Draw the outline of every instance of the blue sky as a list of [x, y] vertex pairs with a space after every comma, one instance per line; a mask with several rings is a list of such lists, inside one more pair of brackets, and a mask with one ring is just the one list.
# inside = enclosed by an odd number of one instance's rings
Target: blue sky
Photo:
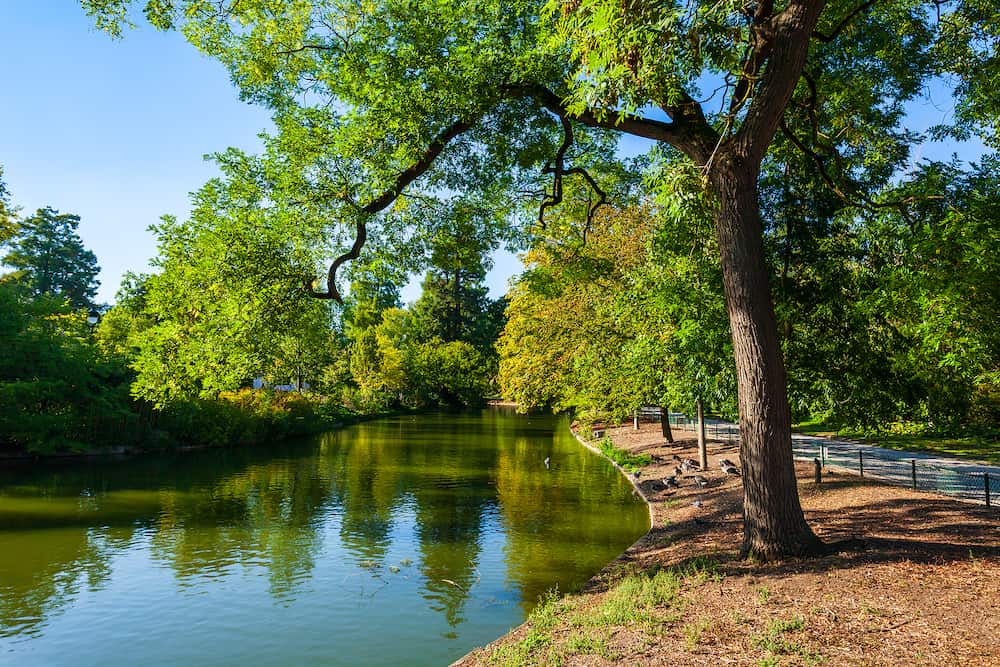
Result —
[[[233, 146], [254, 151], [260, 144], [257, 135], [272, 126], [266, 111], [240, 102], [222, 66], [200, 55], [178, 35], [141, 27], [116, 42], [95, 30], [74, 0], [0, 0], [0, 63], [4, 63], [3, 100], [0, 109], [0, 160], [13, 200], [28, 213], [44, 205], [81, 215], [80, 233], [86, 245], [95, 252], [101, 267], [99, 301], [111, 302], [125, 270], [143, 271], [156, 249], [147, 227], [165, 213], [184, 218], [189, 208], [188, 195], [217, 173], [214, 165], [203, 160], [203, 154]], [[952, 105], [946, 89], [932, 91], [932, 102], [913, 109], [913, 125], [917, 130], [948, 117]], [[500, 253], [488, 280], [493, 295], [504, 292], [509, 277], [520, 269], [519, 261], [508, 253]], [[981, 144], [924, 146], [915, 153], [918, 157], [945, 159], [954, 151], [969, 160], [982, 154]], [[634, 154], [649, 145], [646, 141], [630, 139], [623, 141], [623, 153]], [[406, 302], [420, 293], [415, 281], [402, 293]]]
[[164, 34], [144, 27], [116, 42], [92, 28], [80, 7], [70, 0], [0, 1], [0, 6], [0, 62], [4, 63], [4, 102], [0, 106], [0, 160], [13, 201], [29, 213], [44, 205], [81, 215], [80, 235], [101, 264], [99, 301], [111, 301], [125, 270], [143, 270], [156, 251], [152, 237], [145, 229], [166, 212], [184, 218], [189, 208], [188, 195], [218, 172], [202, 155], [234, 145], [251, 150], [260, 145], [257, 134], [271, 125], [267, 112], [240, 102], [221, 65], [201, 56], [177, 34]]

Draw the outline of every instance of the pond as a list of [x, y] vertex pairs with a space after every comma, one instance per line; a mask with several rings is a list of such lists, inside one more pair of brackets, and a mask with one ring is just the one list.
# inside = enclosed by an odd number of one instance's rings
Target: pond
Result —
[[0, 470], [0, 664], [33, 665], [444, 665], [518, 625], [547, 590], [575, 590], [648, 529], [648, 512], [628, 483], [607, 461], [576, 444], [561, 419], [491, 409], [481, 413], [404, 416], [360, 424], [306, 440], [253, 448], [148, 455], [127, 460], [91, 460], [17, 466]]

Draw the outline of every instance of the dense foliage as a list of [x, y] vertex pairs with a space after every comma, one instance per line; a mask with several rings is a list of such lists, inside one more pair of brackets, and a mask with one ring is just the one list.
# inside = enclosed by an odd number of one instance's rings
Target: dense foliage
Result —
[[[262, 159], [248, 161], [243, 180], [268, 181], [269, 199], [281, 206], [302, 203], [303, 213], [289, 238], [321, 234], [338, 240], [345, 231], [356, 236], [351, 248], [331, 264], [321, 297], [339, 299], [336, 271], [343, 261], [357, 258], [370, 229], [391, 236], [456, 192], [494, 211], [527, 191], [544, 200], [543, 211], [563, 203], [563, 181], [582, 180], [598, 203], [604, 198], [600, 185], [587, 174], [601, 152], [588, 149], [610, 131], [651, 139], [698, 170], [700, 188], [710, 201], [737, 378], [744, 488], [745, 550], [766, 558], [811, 553], [821, 548], [799, 508], [791, 454], [790, 409], [779, 322], [770, 282], [766, 213], [772, 213], [766, 179], [770, 163], [786, 142], [807, 159], [827, 190], [873, 209], [884, 203], [875, 199], [917, 137], [902, 127], [905, 105], [936, 79], [951, 78], [957, 99], [955, 121], [933, 130], [939, 137], [979, 134], [995, 145], [997, 140], [996, 87], [1000, 25], [994, 0], [843, 2], [816, 0], [746, 3], [741, 0], [648, 3], [613, 0], [378, 0], [373, 2], [250, 0], [223, 4], [198, 0], [83, 0], [100, 27], [119, 35], [135, 3], [158, 29], [180, 29], [195, 46], [225, 64], [244, 98], [272, 108], [278, 132]], [[543, 190], [539, 176], [553, 177]], [[778, 154], [777, 165], [793, 164]]]
[[95, 308], [94, 298], [99, 284], [96, 278], [99, 269], [95, 255], [84, 246], [77, 232], [80, 218], [73, 214], [62, 214], [49, 207], [40, 209], [32, 216], [12, 221], [4, 203], [0, 203], [1, 222], [10, 226], [5, 238], [0, 238], [0, 242], [7, 246], [7, 253], [0, 259], [0, 263], [14, 269], [15, 273], [7, 277], [8, 280], [17, 280], [25, 285], [31, 295], [35, 297], [46, 295], [65, 301], [74, 308]]

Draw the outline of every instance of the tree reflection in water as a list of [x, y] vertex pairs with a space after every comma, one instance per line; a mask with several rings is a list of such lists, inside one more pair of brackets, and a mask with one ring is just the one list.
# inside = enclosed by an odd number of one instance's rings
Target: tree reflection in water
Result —
[[[355, 633], [372, 632], [358, 619], [361, 613], [374, 628], [424, 623], [448, 638], [489, 621], [481, 634], [485, 639], [520, 620], [541, 594], [556, 584], [562, 591], [579, 585], [647, 528], [645, 510], [631, 498], [629, 485], [604, 461], [583, 451], [553, 418], [517, 416], [494, 410], [480, 414], [408, 416], [371, 422], [306, 441], [258, 449], [195, 452], [143, 457], [125, 461], [86, 461], [0, 470], [0, 640], [43, 641], [52, 622], [125, 580], [168, 607], [128, 620], [129, 624], [153, 623], [159, 610], [183, 615], [186, 594], [211, 594], [218, 586], [231, 586], [210, 613], [225, 617], [229, 606], [246, 605], [262, 623], [285, 621], [270, 608], [300, 606], [312, 612], [295, 623], [335, 623], [342, 613]], [[273, 603], [267, 607], [254, 594], [257, 580]], [[519, 607], [491, 608], [499, 599], [516, 602]], [[551, 456], [551, 470], [541, 462]]]

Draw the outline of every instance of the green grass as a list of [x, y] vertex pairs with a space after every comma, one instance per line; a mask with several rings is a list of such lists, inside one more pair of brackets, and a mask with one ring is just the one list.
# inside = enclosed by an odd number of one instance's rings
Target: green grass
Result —
[[634, 455], [622, 449], [616, 447], [610, 437], [606, 436], [597, 443], [601, 452], [628, 472], [633, 472], [640, 467], [648, 465], [653, 461], [649, 454]]
[[[505, 667], [528, 665], [560, 665], [573, 655], [597, 655], [609, 660], [617, 659], [607, 640], [615, 626], [623, 626], [655, 636], [670, 624], [678, 622], [686, 605], [680, 589], [685, 586], [696, 586], [721, 576], [715, 563], [707, 559], [695, 559], [681, 566], [669, 568], [654, 567], [647, 570], [624, 572], [599, 603], [589, 608], [580, 608], [578, 597], [559, 598], [555, 590], [540, 599], [539, 604], [529, 617], [525, 634], [517, 641], [503, 643], [492, 650], [487, 659], [490, 664]], [[684, 626], [686, 640], [697, 644], [711, 623], [706, 619]]]
[[712, 621], [704, 618], [692, 623], [686, 624], [682, 627], [682, 632], [684, 636], [686, 649], [692, 652], [701, 641], [703, 635], [712, 625]]
[[634, 573], [626, 576], [608, 592], [599, 606], [574, 618], [575, 623], [592, 627], [639, 624], [652, 627], [657, 621], [659, 607], [673, 607], [680, 603], [679, 593], [684, 575], [675, 570], [662, 569], [651, 574], [647, 572]]
[[559, 599], [558, 589], [552, 589], [540, 598], [538, 606], [533, 610], [528, 619], [529, 626], [526, 635], [517, 642], [505, 643], [493, 650], [488, 659], [491, 664], [500, 667], [515, 667], [532, 664], [549, 664], [556, 662], [551, 655], [539, 655], [543, 653], [548, 654], [553, 642], [552, 630], [558, 623], [560, 615], [566, 612], [572, 605], [569, 599]]
[[793, 425], [793, 430], [805, 434], [848, 438], [890, 449], [905, 451], [916, 451], [968, 459], [985, 461], [995, 464], [1000, 464], [1000, 433], [994, 432], [963, 435], [952, 435], [921, 431], [919, 425], [905, 424], [896, 424], [888, 425], [880, 432], [875, 432], [849, 428], [841, 428], [819, 419], [813, 419]]
[[757, 663], [761, 665], [776, 665], [780, 663], [778, 656], [785, 656], [794, 655], [800, 657], [805, 665], [818, 665], [823, 659], [821, 655], [812, 653], [796, 642], [790, 639], [786, 635], [804, 630], [805, 622], [802, 617], [793, 617], [789, 619], [774, 619], [768, 622], [766, 632], [751, 636], [751, 642], [753, 646], [767, 652], [767, 656]]

